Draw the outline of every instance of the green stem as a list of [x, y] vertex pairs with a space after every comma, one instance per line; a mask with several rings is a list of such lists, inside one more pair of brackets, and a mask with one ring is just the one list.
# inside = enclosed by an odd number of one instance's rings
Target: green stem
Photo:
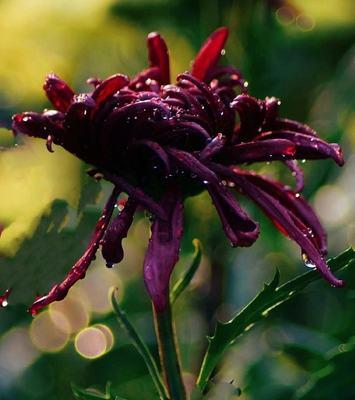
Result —
[[184, 385], [182, 380], [180, 364], [176, 343], [175, 328], [173, 324], [170, 304], [168, 301], [168, 305], [163, 312], [156, 312], [153, 305], [156, 332], [158, 341], [159, 353], [164, 376], [171, 400], [186, 400], [186, 395]]
[[115, 313], [119, 321], [131, 339], [133, 344], [144, 360], [161, 400], [168, 400], [168, 396], [163, 382], [160, 376], [159, 371], [154, 359], [145, 343], [143, 341], [140, 336], [135, 329], [128, 319], [124, 311], [120, 307], [117, 301], [115, 296], [117, 289], [115, 288], [111, 294], [111, 302]]

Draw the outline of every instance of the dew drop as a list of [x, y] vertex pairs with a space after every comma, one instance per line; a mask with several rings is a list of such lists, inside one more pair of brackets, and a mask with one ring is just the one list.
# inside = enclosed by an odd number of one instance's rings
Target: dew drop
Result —
[[106, 267], [110, 269], [113, 267], [114, 267], [115, 264], [112, 262], [106, 262]]
[[316, 268], [316, 266], [313, 261], [311, 261], [305, 253], [302, 253], [302, 259], [304, 263], [304, 264], [307, 268], [314, 269]]
[[300, 162], [304, 164], [306, 161], [306, 159], [304, 159]]
[[223, 57], [226, 53], [226, 50], [224, 49], [222, 49], [220, 53]]
[[153, 276], [151, 268], [150, 264], [149, 266], [148, 264], [145, 268], [145, 278], [149, 280], [152, 280]]
[[295, 196], [297, 198], [301, 197], [300, 196], [300, 193], [296, 193]]

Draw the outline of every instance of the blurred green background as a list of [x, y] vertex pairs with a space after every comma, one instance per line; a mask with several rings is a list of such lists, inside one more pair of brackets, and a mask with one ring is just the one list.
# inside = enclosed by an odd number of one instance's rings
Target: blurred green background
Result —
[[[142, 262], [149, 232], [148, 222], [144, 215], [138, 216], [125, 244], [125, 260], [112, 270], [108, 270], [99, 256], [86, 278], [78, 284], [64, 301], [53, 305], [33, 320], [27, 313], [25, 304], [60, 280], [83, 249], [109, 189], [108, 185], [89, 182], [84, 176], [84, 165], [56, 146], [54, 154], [48, 153], [42, 141], [14, 138], [7, 129], [13, 113], [28, 110], [39, 111], [49, 106], [41, 88], [46, 74], [53, 71], [66, 80], [78, 92], [90, 90], [84, 81], [91, 76], [105, 77], [118, 72], [132, 75], [146, 66], [145, 36], [152, 30], [161, 32], [169, 43], [173, 75], [186, 70], [203, 40], [218, 26], [225, 25], [231, 28], [224, 61], [240, 68], [249, 83], [250, 93], [258, 97], [277, 96], [282, 100], [281, 115], [309, 123], [325, 140], [342, 143], [347, 164], [340, 170], [329, 161], [303, 163], [306, 176], [305, 194], [317, 211], [329, 234], [329, 253], [333, 256], [355, 242], [355, 107], [355, 2], [351, 0], [116, 0], [0, 0], [0, 147], [0, 226], [3, 230], [0, 239], [0, 289], [16, 283], [17, 291], [6, 309], [0, 311], [0, 400], [54, 400], [73, 399], [70, 382], [82, 387], [103, 388], [109, 380], [122, 396], [131, 399], [154, 399], [154, 391], [144, 364], [115, 320], [108, 301], [108, 289], [114, 285], [119, 287], [121, 304], [156, 355], [154, 332], [150, 306], [142, 280]], [[242, 389], [243, 400], [331, 399], [350, 400], [355, 398], [355, 273], [348, 273], [346, 290], [333, 289], [323, 282], [311, 286], [306, 292], [287, 303], [235, 345], [218, 371], [213, 384], [220, 394], [210, 394], [211, 399], [233, 398], [221, 393], [233, 385]], [[257, 243], [250, 249], [231, 249], [207, 196], [201, 195], [187, 201], [184, 239], [181, 258], [175, 277], [187, 264], [193, 252], [191, 240], [197, 236], [205, 246], [203, 262], [186, 295], [179, 302], [175, 310], [185, 378], [188, 388], [193, 384], [207, 342], [205, 336], [212, 333], [215, 319], [227, 320], [259, 291], [264, 281], [270, 281], [277, 266], [284, 281], [304, 271], [298, 248], [279, 233], [250, 202], [244, 202], [249, 212], [261, 221], [262, 233]], [[275, 162], [269, 165], [258, 165], [256, 170], [292, 182], [283, 168]]]

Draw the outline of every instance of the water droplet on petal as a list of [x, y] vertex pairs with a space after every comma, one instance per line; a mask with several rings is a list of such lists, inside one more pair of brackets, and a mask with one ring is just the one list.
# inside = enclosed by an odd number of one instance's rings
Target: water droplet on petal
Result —
[[308, 258], [307, 254], [303, 253], [302, 254], [302, 259], [304, 263], [304, 265], [308, 268], [315, 269], [316, 267], [315, 263]]

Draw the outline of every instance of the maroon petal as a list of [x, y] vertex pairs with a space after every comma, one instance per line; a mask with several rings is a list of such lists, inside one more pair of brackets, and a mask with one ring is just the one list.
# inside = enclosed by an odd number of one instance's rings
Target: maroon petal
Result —
[[240, 124], [238, 128], [238, 138], [237, 138], [239, 142], [253, 140], [261, 131], [261, 129], [264, 118], [263, 102], [257, 100], [257, 99], [246, 94], [241, 94], [236, 97], [230, 105], [234, 109], [238, 112], [240, 120]]
[[9, 297], [12, 292], [12, 288], [10, 288], [6, 290], [3, 295], [0, 296], [0, 308], [3, 308], [7, 306], [8, 305], [8, 301]]
[[[122, 178], [107, 171], [102, 171], [103, 175], [105, 179], [111, 182], [118, 187], [123, 191], [128, 194], [131, 198], [161, 220], [166, 220], [167, 216], [162, 206], [155, 201], [150, 197], [141, 189], [132, 185]], [[94, 176], [97, 171], [93, 170], [94, 171], [90, 171], [90, 175]]]
[[208, 191], [220, 217], [225, 234], [231, 242], [232, 246], [241, 246], [243, 247], [250, 246], [257, 240], [259, 233], [259, 224], [253, 221], [239, 205], [233, 195], [227, 190], [221, 190], [218, 187], [208, 186]]
[[295, 178], [296, 183], [295, 192], [298, 193], [302, 191], [304, 187], [304, 175], [302, 170], [298, 165], [298, 164], [297, 160], [287, 160], [283, 162], [290, 170]]
[[126, 203], [123, 210], [119, 213], [111, 223], [107, 229], [104, 237], [101, 242], [102, 248], [102, 254], [106, 262], [108, 267], [112, 267], [113, 265], [122, 261], [124, 255], [122, 245], [122, 241], [127, 235], [129, 229], [132, 223], [134, 214], [136, 210], [137, 206], [136, 202], [130, 199]]
[[279, 130], [275, 131], [265, 132], [257, 138], [261, 140], [279, 138], [290, 140], [296, 147], [296, 153], [294, 158], [301, 159], [317, 159], [332, 158], [338, 165], [342, 166], [344, 163], [343, 155], [340, 146], [337, 144], [330, 144], [318, 138], [301, 133], [285, 130]]
[[209, 168], [203, 164], [198, 160], [191, 154], [184, 151], [171, 148], [167, 148], [167, 152], [173, 157], [176, 162], [191, 172], [191, 174], [196, 176], [200, 179], [205, 183], [208, 183], [217, 185], [219, 184], [219, 180], [215, 173]]
[[45, 91], [48, 98], [53, 105], [58, 111], [65, 112], [69, 107], [73, 99], [74, 95], [74, 91], [62, 80], [54, 74], [49, 74], [46, 79], [43, 88]]
[[93, 93], [92, 92], [92, 97], [96, 102], [98, 106], [104, 102], [118, 91], [124, 87], [128, 85], [129, 81], [128, 77], [124, 75], [120, 74], [116, 74], [111, 76], [100, 83], [96, 87]]
[[162, 85], [169, 84], [170, 80], [170, 75], [169, 58], [168, 49], [166, 44], [163, 38], [156, 32], [153, 32], [148, 35], [147, 39], [148, 53], [149, 63], [150, 67], [158, 67], [160, 74], [160, 82]]
[[92, 112], [95, 108], [96, 104], [90, 95], [81, 95], [79, 96], [75, 96], [73, 101], [65, 115], [64, 125], [65, 129], [65, 135], [61, 144], [65, 149], [79, 157], [86, 162], [90, 163], [98, 163], [99, 152], [97, 150], [96, 135], [93, 134], [92, 129], [91, 118]]
[[291, 217], [289, 212], [275, 197], [271, 196], [257, 186], [252, 184], [247, 180], [240, 176], [239, 176], [233, 180], [251, 199], [259, 205], [262, 209], [272, 220], [276, 225], [286, 232], [291, 239], [298, 243], [302, 250], [302, 252], [306, 254], [310, 262], [316, 266], [324, 278], [333, 285], [339, 287], [344, 285], [343, 281], [336, 278], [329, 269], [319, 250], [305, 232], [299, 228], [295, 222]]
[[[329, 269], [322, 255], [322, 251], [319, 247], [317, 242], [308, 231], [309, 226], [305, 225], [284, 201], [284, 197], [280, 189], [276, 191], [274, 186], [269, 187], [269, 182], [257, 175], [236, 169], [232, 170], [214, 164], [214, 168], [237, 185], [238, 189], [253, 200], [271, 219], [278, 229], [297, 243], [301, 247], [302, 251], [306, 255], [309, 262], [314, 264], [324, 278], [333, 285], [338, 287], [343, 286], [344, 282], [336, 278]], [[311, 210], [311, 208], [307, 209], [304, 202], [299, 202], [297, 211], [304, 213], [309, 221], [313, 218], [314, 214]], [[292, 205], [298, 204], [294, 200]], [[289, 196], [290, 192], [285, 192]]]
[[62, 126], [63, 114], [54, 110], [50, 110], [42, 114], [32, 112], [28, 112], [21, 114], [17, 114], [13, 116], [12, 127], [14, 134], [25, 134], [25, 135], [39, 138], [46, 139], [47, 143], [47, 148], [52, 152], [52, 143], [62, 144], [64, 135], [64, 131]]
[[293, 216], [303, 224], [306, 228], [305, 234], [315, 243], [321, 254], [326, 255], [327, 251], [327, 242], [326, 233], [314, 211], [304, 198], [299, 193], [295, 193], [287, 187], [279, 183], [253, 173], [243, 173], [243, 175], [248, 177], [249, 180], [266, 192], [277, 199], [284, 207], [288, 209], [291, 214], [291, 218]]
[[29, 311], [32, 315], [36, 315], [43, 308], [55, 301], [59, 301], [65, 298], [70, 288], [80, 279], [84, 278], [88, 268], [94, 257], [111, 218], [119, 193], [119, 189], [115, 188], [114, 189], [106, 204], [102, 214], [96, 225], [95, 229], [85, 252], [81, 258], [77, 261], [65, 278], [60, 284], [54, 285], [48, 294], [39, 298], [33, 303], [29, 309]]
[[202, 81], [206, 78], [209, 73], [216, 64], [220, 57], [229, 33], [227, 27], [221, 27], [212, 33], [202, 46], [193, 63], [191, 72], [193, 76]]
[[267, 124], [268, 130], [285, 130], [292, 131], [300, 133], [311, 136], [317, 136], [317, 133], [313, 129], [308, 126], [297, 121], [292, 120], [284, 118], [277, 118], [269, 122], [269, 126]]
[[218, 153], [221, 151], [225, 144], [226, 140], [221, 133], [218, 133], [216, 137], [213, 138], [210, 142], [201, 152], [199, 156], [200, 160], [203, 161], [207, 161], [211, 159]]
[[138, 146], [144, 146], [150, 149], [158, 158], [163, 164], [164, 165], [166, 174], [170, 174], [170, 165], [169, 158], [165, 150], [156, 142], [148, 140], [142, 139], [143, 140], [138, 140], [134, 141], [131, 146], [133, 147]]
[[173, 119], [172, 120], [164, 121], [160, 122], [155, 132], [160, 135], [154, 137], [165, 144], [179, 143], [181, 142], [186, 143], [189, 138], [195, 143], [196, 141], [200, 144], [205, 144], [206, 140], [210, 140], [210, 136], [207, 130], [197, 122], [177, 121]]
[[291, 141], [284, 139], [269, 139], [271, 140], [249, 142], [233, 146], [224, 147], [222, 151], [218, 154], [218, 161], [224, 164], [238, 164], [247, 162], [252, 163], [252, 162], [265, 161], [281, 160], [293, 158], [295, 154], [295, 146]]
[[168, 216], [168, 220], [164, 221], [157, 219], [153, 222], [151, 235], [144, 261], [144, 279], [146, 287], [151, 298], [156, 312], [163, 312], [168, 304], [169, 298], [169, 282], [172, 271], [179, 258], [180, 244], [183, 231], [183, 208], [182, 195], [177, 191], [173, 190], [166, 193], [161, 201], [161, 205]]
[[32, 112], [26, 112], [22, 114], [15, 114], [12, 118], [12, 129], [15, 135], [20, 133], [28, 136], [41, 138], [46, 139], [48, 135], [48, 120], [43, 114]]

